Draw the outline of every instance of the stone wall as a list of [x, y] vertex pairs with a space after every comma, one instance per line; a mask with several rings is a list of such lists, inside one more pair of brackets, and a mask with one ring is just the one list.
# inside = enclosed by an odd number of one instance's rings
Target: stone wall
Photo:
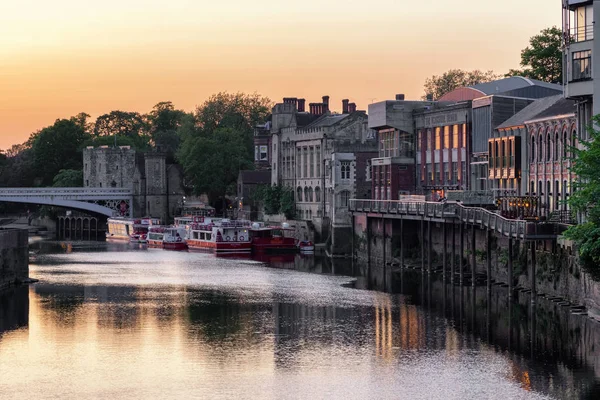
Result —
[[0, 230], [0, 290], [28, 279], [28, 231], [19, 229], [9, 229], [7, 230]]

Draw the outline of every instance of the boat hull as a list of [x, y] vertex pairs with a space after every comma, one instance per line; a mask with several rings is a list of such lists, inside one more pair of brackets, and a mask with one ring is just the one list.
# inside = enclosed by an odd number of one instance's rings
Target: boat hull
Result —
[[162, 247], [166, 250], [183, 251], [188, 249], [188, 246], [186, 242], [163, 242]]
[[250, 242], [218, 242], [198, 240], [188, 239], [187, 245], [189, 249], [214, 251], [218, 253], [233, 253], [237, 252], [242, 253], [251, 251], [252, 247]]
[[159, 240], [155, 240], [149, 239], [147, 241], [148, 247], [155, 248], [163, 248], [163, 242]]

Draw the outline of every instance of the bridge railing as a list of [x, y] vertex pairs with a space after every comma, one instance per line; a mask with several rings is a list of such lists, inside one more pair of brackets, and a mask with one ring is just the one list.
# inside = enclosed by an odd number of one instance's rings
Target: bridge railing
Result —
[[39, 188], [0, 188], [0, 196], [37, 196], [35, 195], [44, 196], [55, 196], [78, 195], [132, 195], [132, 189], [122, 188], [65, 188], [41, 187]]
[[555, 234], [553, 226], [521, 220], [508, 219], [496, 213], [480, 207], [468, 207], [452, 202], [411, 202], [392, 200], [351, 199], [349, 205], [350, 211], [389, 214], [396, 214], [422, 216], [428, 218], [457, 218], [463, 222], [475, 225], [481, 225], [502, 235], [510, 237], [521, 238], [528, 236], [546, 236]]

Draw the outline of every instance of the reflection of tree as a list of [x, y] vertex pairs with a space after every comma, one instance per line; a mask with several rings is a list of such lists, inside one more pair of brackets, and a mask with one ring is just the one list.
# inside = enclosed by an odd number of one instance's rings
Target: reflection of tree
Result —
[[245, 318], [241, 315], [252, 311], [243, 308], [238, 299], [232, 299], [230, 296], [220, 292], [198, 292], [194, 298], [194, 302], [189, 305], [188, 309], [188, 313], [191, 325], [190, 329], [207, 341], [219, 341], [232, 338], [235, 334], [239, 333]]
[[7, 290], [0, 291], [0, 339], [2, 334], [8, 331], [28, 326], [29, 310], [29, 287], [20, 287]]

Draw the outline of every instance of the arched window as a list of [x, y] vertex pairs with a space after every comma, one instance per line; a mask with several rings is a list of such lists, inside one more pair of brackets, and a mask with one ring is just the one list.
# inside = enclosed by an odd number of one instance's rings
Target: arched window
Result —
[[317, 202], [321, 202], [321, 192], [320, 187], [317, 186], [315, 189], [314, 194], [315, 192], [315, 201]]
[[530, 193], [528, 194], [533, 195], [535, 194], [535, 181], [531, 181], [530, 184]]
[[[571, 145], [573, 148], [577, 148], [578, 147], [578, 143], [577, 132], [575, 128], [572, 133]], [[572, 158], [573, 154], [571, 151], [571, 156]]]
[[303, 192], [301, 187], [298, 187], [297, 190], [297, 202], [302, 202], [303, 200]]
[[560, 151], [560, 139], [558, 131], [558, 129], [555, 134], [554, 149], [554, 160], [557, 161], [559, 160], [560, 156], [559, 157]]
[[305, 187], [304, 190], [304, 200], [305, 202], [309, 202], [310, 200], [308, 187]]
[[536, 144], [535, 135], [532, 135], [531, 138], [531, 162], [535, 162], [536, 160], [536, 147], [535, 149]]
[[551, 135], [549, 127], [546, 136], [546, 161], [550, 161], [551, 159], [552, 152], [551, 149]]
[[537, 162], [542, 162], [543, 160], [543, 143], [542, 134], [540, 133], [538, 137], [538, 151]]
[[313, 202], [313, 190], [312, 188], [308, 188], [308, 200], [309, 202]]
[[568, 139], [568, 134], [566, 128], [563, 133], [562, 150], [562, 155], [565, 160], [568, 156], [568, 146], [569, 148]]
[[348, 207], [350, 198], [350, 192], [348, 191], [344, 191], [340, 192], [340, 206], [343, 207]]

